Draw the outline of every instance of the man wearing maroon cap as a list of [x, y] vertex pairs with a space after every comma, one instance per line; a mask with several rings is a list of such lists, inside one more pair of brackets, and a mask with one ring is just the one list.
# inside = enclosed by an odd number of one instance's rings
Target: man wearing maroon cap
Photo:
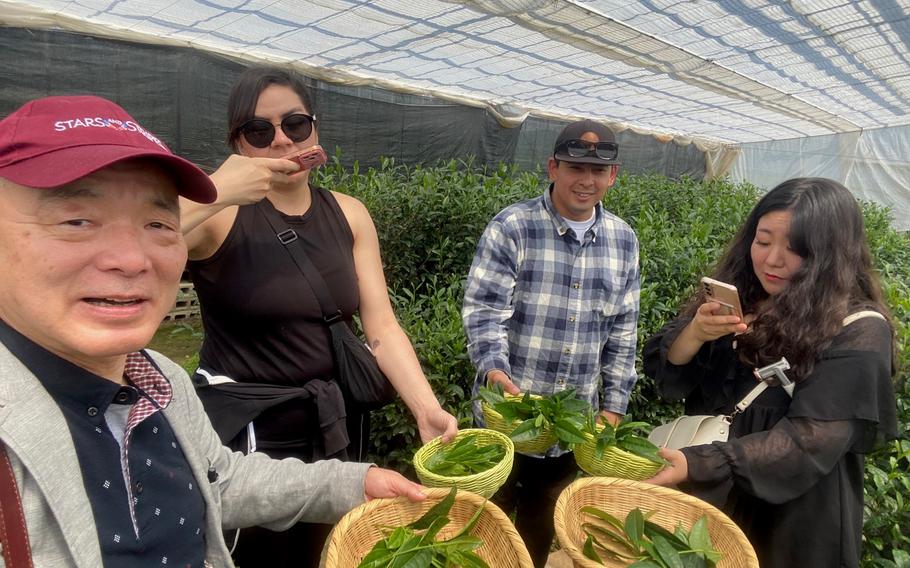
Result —
[[[477, 370], [474, 394], [486, 383], [500, 383], [506, 392], [550, 395], [570, 389], [600, 412], [604, 419], [616, 424], [627, 409], [629, 395], [637, 376], [634, 368], [639, 297], [638, 241], [629, 225], [603, 208], [601, 201], [617, 177], [619, 148], [610, 129], [590, 119], [568, 124], [558, 136], [547, 169], [551, 183], [541, 196], [507, 207], [488, 224], [480, 240], [467, 281], [462, 315], [470, 356]], [[577, 469], [572, 454], [554, 445], [541, 455], [516, 455], [510, 477], [493, 499], [508, 513], [515, 511], [517, 527], [537, 567], [545, 566], [554, 533], [553, 517], [556, 500], [561, 490], [576, 477]], [[484, 424], [479, 402], [474, 407], [475, 421]]]
[[[396, 473], [362, 464], [327, 461], [313, 464], [231, 453], [219, 443], [185, 373], [169, 359], [143, 349], [172, 305], [187, 255], [179, 224], [178, 195], [199, 202], [213, 202], [216, 190], [206, 175], [193, 164], [177, 156], [115, 103], [96, 97], [76, 96], [33, 100], [0, 122], [0, 346], [0, 468], [11, 472], [21, 500], [28, 540], [16, 541], [17, 530], [7, 524], [3, 538], [4, 565], [10, 565], [18, 554], [31, 554], [35, 566], [128, 567], [174, 565], [195, 567], [232, 565], [220, 530], [260, 524], [280, 531], [299, 521], [332, 522], [365, 498], [401, 495], [422, 499], [420, 488]], [[0, 477], [3, 512], [16, 509], [5, 489], [12, 486]], [[2, 464], [4, 450], [10, 466]]]

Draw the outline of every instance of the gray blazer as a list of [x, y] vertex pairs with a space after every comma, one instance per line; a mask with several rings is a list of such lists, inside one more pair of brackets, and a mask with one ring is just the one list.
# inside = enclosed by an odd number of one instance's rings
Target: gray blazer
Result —
[[[317, 522], [335, 522], [346, 512], [363, 501], [364, 490], [363, 479], [370, 464], [346, 463], [333, 460], [307, 464], [295, 459], [273, 460], [262, 454], [244, 455], [232, 452], [222, 445], [207, 418], [186, 373], [174, 363], [157, 353], [150, 353], [173, 386], [173, 400], [164, 412], [190, 464], [206, 503], [206, 558], [213, 567], [233, 566], [221, 529], [259, 525], [282, 531], [298, 521]], [[103, 565], [91, 507], [84, 488], [76, 452], [63, 414], [35, 376], [0, 343], [0, 439], [6, 445], [22, 499], [35, 567], [70, 567], [97, 568]], [[219, 475], [216, 482], [208, 483], [207, 471], [213, 466]]]

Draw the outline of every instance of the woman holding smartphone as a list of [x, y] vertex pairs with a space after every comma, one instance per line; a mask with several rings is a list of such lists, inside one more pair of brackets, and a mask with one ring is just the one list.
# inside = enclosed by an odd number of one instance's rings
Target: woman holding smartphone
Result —
[[[259, 207], [274, 212], [297, 233], [299, 242], [320, 274], [347, 322], [358, 313], [368, 342], [380, 366], [415, 417], [422, 441], [441, 435], [448, 440], [456, 434], [457, 420], [440, 406], [423, 373], [412, 346], [395, 317], [387, 291], [376, 231], [368, 211], [356, 198], [310, 185], [310, 171], [293, 158], [320, 142], [312, 98], [301, 77], [286, 69], [253, 67], [240, 74], [229, 97], [229, 142], [235, 153], [211, 177], [218, 189], [218, 200], [210, 206], [181, 202], [183, 230], [189, 251], [188, 267], [201, 305], [205, 336], [195, 381], [207, 384], [223, 381], [301, 387], [313, 394], [317, 403], [303, 408], [292, 401], [269, 408], [253, 420], [252, 432], [247, 431], [247, 442], [274, 457], [295, 457], [308, 461], [329, 457], [363, 460], [369, 417], [351, 408], [338, 408], [339, 393], [331, 380], [335, 371], [330, 334], [315, 295]], [[316, 566], [329, 526], [299, 525], [283, 534], [261, 529], [243, 529], [234, 559], [241, 566]], [[338, 434], [329, 424], [346, 418], [349, 445], [338, 450]]]
[[796, 385], [791, 397], [783, 388], [767, 388], [744, 412], [734, 415], [729, 441], [661, 452], [672, 464], [649, 481], [662, 485], [675, 485], [722, 508], [743, 528], [756, 550], [762, 568], [859, 566], [861, 549], [864, 455], [882, 440], [896, 435], [896, 410], [891, 379], [894, 369], [894, 330], [871, 261], [859, 206], [848, 190], [836, 181], [803, 177], [784, 182], [767, 193], [754, 208], [712, 274], [713, 279], [737, 286], [745, 316], [728, 315], [699, 291], [677, 318], [644, 344], [643, 356], [644, 372], [655, 380], [662, 395], [672, 400], [685, 399], [686, 414], [733, 414], [735, 404], [757, 385], [753, 370], [786, 357], [792, 367], [786, 374]]

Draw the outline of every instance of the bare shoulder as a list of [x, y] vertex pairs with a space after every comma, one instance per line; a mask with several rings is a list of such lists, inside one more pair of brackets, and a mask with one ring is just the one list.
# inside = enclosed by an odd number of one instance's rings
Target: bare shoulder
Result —
[[370, 214], [365, 205], [357, 198], [347, 194], [335, 191], [331, 191], [356, 237], [357, 233], [362, 229], [371, 228], [373, 224]]

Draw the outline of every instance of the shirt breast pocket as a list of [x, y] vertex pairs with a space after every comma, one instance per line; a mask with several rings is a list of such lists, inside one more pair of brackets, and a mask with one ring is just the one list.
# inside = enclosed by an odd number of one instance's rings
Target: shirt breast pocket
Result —
[[623, 292], [624, 288], [622, 279], [617, 275], [605, 270], [593, 283], [592, 306], [595, 318], [602, 320], [610, 320], [622, 311]]

